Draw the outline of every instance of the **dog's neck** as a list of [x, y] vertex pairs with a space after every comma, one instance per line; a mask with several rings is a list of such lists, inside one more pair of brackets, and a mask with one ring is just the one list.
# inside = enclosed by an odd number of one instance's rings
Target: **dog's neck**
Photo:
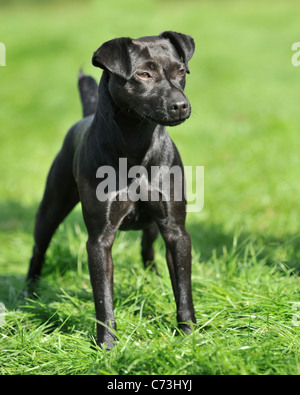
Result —
[[[141, 164], [149, 149], [153, 140], [154, 135], [163, 133], [164, 129], [162, 126], [149, 121], [125, 110], [121, 110], [113, 101], [108, 88], [109, 72], [104, 72], [101, 79], [99, 89], [99, 99], [96, 114], [91, 128], [94, 143], [102, 145], [110, 154], [112, 160], [116, 160], [121, 157], [127, 157], [129, 164], [134, 165]], [[111, 145], [112, 140], [114, 145]], [[111, 138], [113, 134], [114, 138]]]

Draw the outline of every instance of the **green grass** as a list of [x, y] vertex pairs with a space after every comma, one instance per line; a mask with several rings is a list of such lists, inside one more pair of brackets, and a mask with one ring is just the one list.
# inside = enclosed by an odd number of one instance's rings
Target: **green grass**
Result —
[[[7, 52], [6, 67], [0, 67], [1, 122], [0, 137], [0, 301], [6, 305], [6, 324], [0, 327], [0, 374], [299, 374], [300, 326], [294, 326], [299, 300], [300, 243], [299, 174], [300, 170], [299, 99], [300, 68], [291, 66], [292, 44], [299, 40], [299, 3], [295, 1], [228, 1], [141, 1], [131, 0], [124, 2], [55, 2], [51, 5], [16, 1], [2, 5], [0, 16], [0, 41], [5, 43]], [[113, 251], [115, 266], [115, 311], [118, 327], [116, 347], [108, 353], [94, 348], [95, 318], [85, 250], [86, 234], [79, 206], [69, 217], [55, 235], [48, 253], [38, 299], [25, 301], [19, 300], [31, 252], [34, 215], [43, 191], [46, 174], [69, 126], [80, 118], [81, 110], [76, 84], [77, 73], [80, 68], [100, 79], [100, 72], [91, 66], [91, 54], [101, 43], [113, 37], [157, 34], [164, 30], [174, 30], [192, 34], [198, 48], [190, 64], [191, 74], [188, 78], [186, 90], [193, 107], [192, 117], [183, 125], [169, 130], [182, 155], [184, 164], [205, 166], [205, 206], [203, 212], [188, 214], [187, 225], [193, 241], [193, 290], [198, 326], [190, 337], [177, 333], [175, 305], [164, 256], [164, 245], [160, 238], [156, 244], [156, 258], [160, 276], [143, 271], [140, 254], [140, 233], [122, 233], [117, 236]]]

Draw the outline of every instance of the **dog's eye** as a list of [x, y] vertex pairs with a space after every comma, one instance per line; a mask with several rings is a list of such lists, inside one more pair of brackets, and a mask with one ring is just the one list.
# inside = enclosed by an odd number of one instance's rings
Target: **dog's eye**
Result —
[[152, 77], [151, 76], [149, 73], [145, 72], [141, 72], [137, 74], [140, 78], [144, 79], [148, 79]]
[[185, 69], [181, 69], [180, 71], [179, 69], [178, 75], [181, 76], [185, 75]]

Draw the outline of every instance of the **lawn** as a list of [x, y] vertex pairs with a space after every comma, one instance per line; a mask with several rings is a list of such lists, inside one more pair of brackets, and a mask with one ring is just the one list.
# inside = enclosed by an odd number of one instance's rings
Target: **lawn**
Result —
[[[0, 246], [0, 301], [6, 308], [5, 323], [0, 326], [0, 374], [177, 374], [298, 375], [300, 371], [300, 206], [300, 135], [300, 68], [292, 65], [292, 43], [300, 41], [299, 24], [300, 3], [295, 0], [253, 1], [224, 0], [206, 1], [100, 1], [24, 2], [15, 0], [0, 2], [0, 41], [6, 45], [6, 67], [0, 67]], [[115, 311], [118, 327], [118, 343], [109, 353], [94, 348], [95, 318], [85, 247], [87, 237], [79, 205], [59, 228], [49, 248], [38, 299], [25, 301], [20, 298], [31, 252], [34, 218], [43, 190], [48, 169], [70, 125], [80, 119], [81, 111], [77, 85], [77, 75], [79, 68], [99, 79], [101, 72], [91, 66], [91, 55], [104, 41], [121, 36], [137, 37], [158, 34], [166, 29], [190, 34], [196, 40], [196, 52], [191, 62], [186, 91], [192, 105], [192, 116], [185, 124], [167, 129], [179, 149], [185, 166], [205, 166], [205, 205], [201, 213], [188, 213], [187, 226], [193, 242], [193, 291], [198, 325], [191, 336], [177, 334], [175, 305], [165, 259], [164, 246], [161, 237], [156, 243], [156, 260], [160, 276], [143, 269], [140, 254], [140, 232], [119, 233], [113, 249], [115, 268]]]

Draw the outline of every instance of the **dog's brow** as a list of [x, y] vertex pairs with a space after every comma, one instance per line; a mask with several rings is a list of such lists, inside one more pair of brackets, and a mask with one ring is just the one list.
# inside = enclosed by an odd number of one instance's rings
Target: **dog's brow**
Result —
[[152, 70], [154, 70], [158, 69], [158, 64], [154, 61], [147, 61], [145, 64], [145, 66]]
[[171, 62], [170, 64], [169, 62], [168, 69], [172, 71], [180, 69], [185, 68], [185, 65], [181, 62]]

